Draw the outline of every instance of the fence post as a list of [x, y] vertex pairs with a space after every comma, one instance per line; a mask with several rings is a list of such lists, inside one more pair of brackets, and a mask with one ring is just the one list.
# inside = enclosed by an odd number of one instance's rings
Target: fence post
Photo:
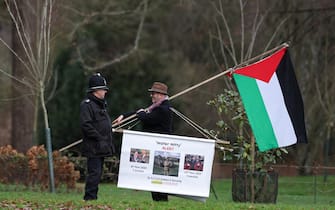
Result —
[[316, 192], [317, 188], [316, 190], [317, 186], [317, 176], [315, 170], [314, 173], [314, 204], [316, 204]]

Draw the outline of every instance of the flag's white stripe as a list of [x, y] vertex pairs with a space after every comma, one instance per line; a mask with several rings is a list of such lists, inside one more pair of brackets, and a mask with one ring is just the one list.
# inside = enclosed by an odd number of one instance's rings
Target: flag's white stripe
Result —
[[284, 99], [278, 79], [276, 74], [274, 74], [269, 83], [264, 82], [260, 80], [256, 80], [261, 94], [274, 131], [277, 141], [279, 147], [288, 146], [296, 143], [297, 139], [291, 120], [286, 107]]

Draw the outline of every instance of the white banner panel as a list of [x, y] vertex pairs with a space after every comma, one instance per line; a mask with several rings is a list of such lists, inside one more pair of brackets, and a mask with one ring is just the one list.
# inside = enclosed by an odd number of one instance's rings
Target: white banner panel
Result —
[[210, 186], [212, 167], [214, 155], [215, 141], [207, 139], [170, 135], [123, 130], [123, 136], [120, 163], [118, 182], [118, 187], [150, 191], [162, 192], [166, 193], [202, 197], [209, 197]]

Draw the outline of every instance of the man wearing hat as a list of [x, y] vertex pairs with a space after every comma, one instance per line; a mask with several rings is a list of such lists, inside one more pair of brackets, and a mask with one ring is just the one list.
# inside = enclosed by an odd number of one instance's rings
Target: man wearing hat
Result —
[[[127, 117], [135, 113], [142, 124], [143, 130], [145, 132], [159, 133], [166, 134], [172, 134], [172, 113], [170, 109], [170, 105], [168, 99], [168, 88], [166, 84], [159, 82], [154, 82], [152, 86], [149, 90], [152, 102], [152, 105], [145, 109], [141, 109], [136, 112], [120, 115], [117, 119], [112, 122], [115, 123], [121, 123], [122, 119]], [[153, 201], [168, 201], [168, 194], [164, 193], [156, 192], [151, 192]]]
[[105, 78], [99, 73], [92, 75], [89, 79], [89, 86], [87, 92], [87, 97], [80, 103], [80, 124], [83, 137], [82, 150], [82, 155], [87, 157], [87, 175], [86, 179], [84, 201], [93, 200], [97, 200], [98, 188], [103, 168], [104, 158], [112, 155], [114, 147], [112, 143], [112, 126], [111, 121], [106, 109], [107, 108], [106, 104], [105, 95], [107, 93], [108, 89]]

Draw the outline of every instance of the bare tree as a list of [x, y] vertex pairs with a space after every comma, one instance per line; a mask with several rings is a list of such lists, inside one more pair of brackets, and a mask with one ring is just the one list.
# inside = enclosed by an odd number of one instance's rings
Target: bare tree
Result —
[[[71, 11], [72, 14], [76, 16], [71, 19], [73, 20], [68, 19], [68, 22], [73, 26], [70, 32], [68, 37], [71, 42], [74, 42], [76, 33], [82, 30], [87, 25], [95, 21], [99, 18], [109, 21], [111, 18], [116, 17], [127, 15], [135, 15], [139, 17], [139, 21], [136, 34], [134, 35], [132, 47], [127, 49], [123, 52], [104, 60], [98, 57], [91, 57], [86, 55], [82, 52], [85, 47], [87, 53], [89, 46], [87, 42], [81, 43], [75, 42], [76, 51], [77, 53], [78, 59], [84, 68], [89, 71], [97, 71], [113, 65], [122, 61], [126, 59], [133, 54], [139, 49], [139, 45], [148, 8], [148, 0], [142, 0], [134, 10], [125, 10], [117, 9], [113, 7], [115, 3], [111, 1], [106, 4], [108, 5], [103, 5], [103, 8], [100, 10], [86, 11], [86, 12], [72, 6], [66, 5], [63, 6], [64, 10]], [[79, 21], [74, 21], [78, 19], [79, 16]], [[88, 59], [91, 62], [87, 62]]]
[[[239, 11], [240, 19], [236, 22], [241, 24], [239, 29], [229, 25], [227, 10], [225, 10], [223, 1], [219, 0], [217, 3], [213, 3], [213, 6], [218, 15], [218, 19], [215, 19], [216, 27], [216, 32], [211, 34], [214, 41], [213, 43], [217, 43], [219, 45], [220, 59], [213, 53], [214, 59], [219, 67], [223, 67], [226, 69], [233, 67], [240, 67], [256, 61], [269, 54], [268, 48], [273, 45], [273, 41], [278, 31], [287, 18], [284, 18], [276, 27], [269, 39], [265, 44], [264, 49], [260, 51], [260, 56], [252, 58], [253, 52], [256, 52], [255, 48], [262, 45], [256, 43], [257, 37], [260, 32], [261, 26], [266, 18], [269, 10], [268, 8], [265, 13], [260, 13], [260, 6], [258, 1], [249, 4], [249, 11], [255, 11], [254, 16], [250, 16], [246, 18], [247, 12], [245, 12], [248, 1], [239, 0]], [[242, 138], [243, 141], [250, 141], [250, 167], [251, 173], [254, 173], [255, 167], [255, 157], [256, 153], [255, 148], [255, 140], [246, 126], [245, 127], [242, 120], [234, 129], [237, 134], [238, 138]], [[254, 202], [255, 196], [254, 187], [254, 179], [251, 179], [251, 202]], [[236, 89], [229, 80], [225, 84], [231, 89]], [[237, 13], [231, 16], [236, 17]], [[230, 126], [234, 127], [234, 123]], [[278, 47], [273, 49], [279, 49]], [[228, 119], [228, 121], [232, 119]]]
[[[53, 0], [27, 1], [5, 0], [6, 7], [13, 23], [14, 27], [16, 41], [13, 47], [0, 38], [0, 40], [12, 53], [21, 64], [24, 70], [22, 68], [22, 75], [13, 74], [0, 68], [0, 72], [4, 74], [14, 81], [21, 85], [22, 88], [25, 88], [30, 91], [28, 93], [36, 97], [36, 102], [32, 101], [33, 105], [37, 107], [39, 103], [42, 109], [46, 133], [49, 164], [51, 183], [51, 190], [54, 191], [53, 174], [52, 157], [51, 140], [50, 131], [47, 108], [46, 105], [46, 97], [45, 92], [51, 78], [52, 72], [50, 67], [51, 49], [51, 27], [52, 15], [54, 4]], [[33, 26], [29, 25], [29, 18], [35, 17], [36, 28]], [[26, 15], [28, 10], [31, 15]]]
[[[222, 0], [218, 0], [212, 4], [217, 16], [214, 21], [215, 21], [216, 30], [214, 32], [210, 32], [212, 54], [215, 62], [219, 69], [223, 69], [223, 70], [242, 65], [246, 65], [250, 63], [254, 62], [263, 57], [270, 47], [274, 45], [274, 38], [278, 33], [279, 29], [283, 27], [283, 23], [287, 21], [288, 17], [284, 18], [275, 28], [270, 34], [267, 42], [261, 43], [257, 43], [257, 38], [262, 31], [262, 26], [271, 8], [264, 9], [266, 10], [262, 12], [258, 1], [251, 2], [240, 0], [236, 6], [236, 4], [230, 5], [232, 8], [227, 9]], [[231, 83], [231, 80], [225, 80], [226, 86], [230, 89], [236, 90], [235, 86]], [[253, 58], [255, 52], [259, 52], [259, 55]], [[261, 49], [262, 44], [266, 46]], [[236, 19], [237, 15], [241, 18]], [[229, 17], [236, 17], [233, 19]]]
[[[303, 166], [301, 173], [309, 174], [313, 172], [312, 166], [321, 162], [327, 165], [328, 157], [328, 151], [331, 145], [329, 144], [334, 135], [334, 96], [335, 88], [332, 81], [333, 80], [334, 60], [334, 53], [332, 41], [333, 30], [330, 26], [334, 24], [334, 10], [329, 8], [331, 1], [324, 1], [321, 5], [302, 10], [297, 7], [290, 8], [290, 11], [295, 12], [293, 23], [287, 28], [291, 31], [290, 36], [300, 45], [296, 45], [296, 58], [298, 61], [298, 69], [303, 82], [302, 90], [305, 100], [307, 129], [309, 138], [309, 144], [298, 149], [298, 162]], [[300, 30], [292, 30], [300, 26]]]
[[320, 103], [321, 109], [324, 114], [324, 134], [323, 149], [324, 159], [323, 163], [327, 166], [329, 161], [328, 159], [330, 148], [330, 143], [333, 133], [335, 117], [335, 110], [334, 105], [335, 103], [333, 95], [335, 91], [335, 85], [332, 80], [333, 80], [332, 75], [330, 75], [331, 69], [333, 65], [329, 65], [329, 57], [328, 53], [329, 49], [329, 37], [327, 33], [325, 40], [326, 40], [326, 44], [324, 47], [325, 56], [324, 54], [324, 66], [321, 71], [323, 72], [323, 79], [324, 79], [322, 83], [319, 82], [319, 79], [315, 78], [314, 81], [315, 85], [315, 89], [317, 93], [318, 101]]
[[[312, 173], [312, 166], [325, 158], [327, 159], [325, 148], [334, 134], [334, 101], [332, 95], [334, 95], [334, 86], [332, 82], [333, 78], [332, 73], [333, 69], [334, 51], [332, 41], [333, 24], [335, 15], [332, 1], [323, 1], [317, 4], [310, 1], [276, 2], [260, 1], [239, 1], [239, 6], [241, 13], [239, 22], [241, 26], [239, 30], [231, 24], [227, 25], [233, 21], [229, 17], [233, 10], [226, 7], [234, 7], [236, 12], [236, 4], [227, 5], [222, 0], [213, 5], [218, 15], [216, 22], [217, 30], [211, 34], [214, 44], [219, 43], [219, 50], [213, 46], [213, 52], [215, 60], [218, 66], [225, 68], [232, 66], [249, 58], [251, 54], [257, 51], [261, 53], [265, 51], [272, 45], [279, 44], [277, 40], [289, 40], [294, 50], [291, 51], [298, 80], [304, 100], [305, 110], [306, 127], [308, 135], [308, 144], [297, 145], [295, 149], [298, 155], [294, 155], [292, 159], [302, 166], [301, 172], [307, 174]], [[233, 88], [228, 80], [227, 86]], [[253, 19], [250, 14], [254, 14]], [[236, 14], [231, 16], [236, 18]], [[243, 25], [248, 28], [243, 29]], [[249, 43], [249, 46], [243, 43]], [[261, 46], [265, 46], [262, 50]], [[235, 52], [241, 52], [241, 54]]]

